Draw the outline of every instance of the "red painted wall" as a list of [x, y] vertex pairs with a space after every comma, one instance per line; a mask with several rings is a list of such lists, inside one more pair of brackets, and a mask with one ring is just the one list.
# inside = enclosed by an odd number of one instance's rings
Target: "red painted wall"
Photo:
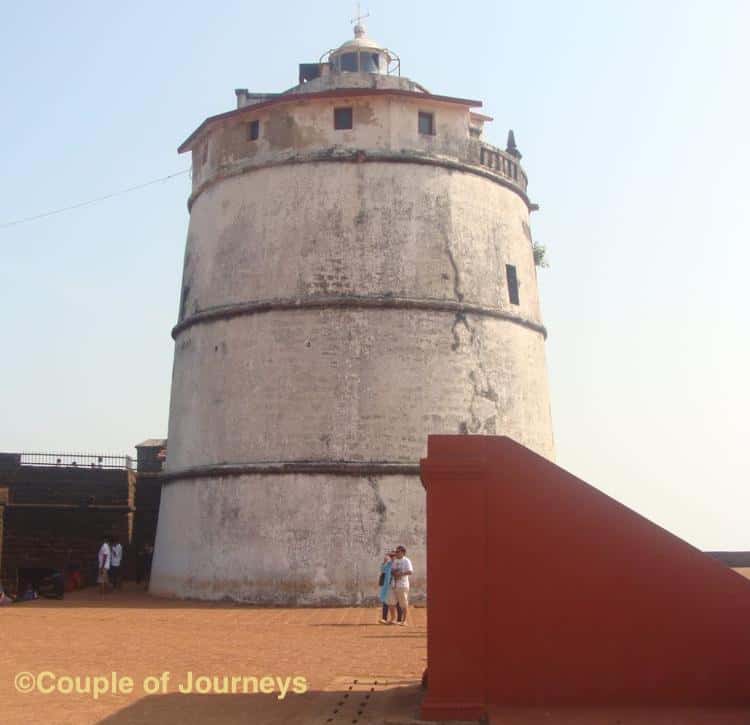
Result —
[[440, 719], [480, 717], [489, 706], [700, 705], [750, 705], [750, 581], [530, 450], [505, 437], [467, 436], [431, 436], [420, 468], [427, 495], [428, 688], [422, 709], [423, 718]]

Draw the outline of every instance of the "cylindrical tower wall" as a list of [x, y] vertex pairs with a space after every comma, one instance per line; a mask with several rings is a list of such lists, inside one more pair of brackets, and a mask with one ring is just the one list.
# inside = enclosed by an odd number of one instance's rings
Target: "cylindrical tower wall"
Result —
[[[525, 194], [476, 163], [459, 113], [442, 113], [445, 134], [410, 152], [395, 150], [417, 105], [368, 99], [368, 122], [349, 133], [341, 160], [327, 146], [333, 102], [305, 104], [282, 112], [294, 118], [294, 131], [281, 149], [281, 131], [267, 132], [264, 146], [243, 157], [232, 128], [208, 136], [207, 172], [195, 176], [175, 351], [166, 482], [162, 497], [152, 588], [157, 593], [281, 603], [356, 603], [373, 595], [379, 553], [404, 542], [417, 568], [415, 592], [424, 592], [424, 499], [416, 468], [431, 433], [504, 434], [551, 458], [553, 449], [544, 344]], [[518, 285], [518, 304], [512, 303], [508, 268], [512, 266]]]

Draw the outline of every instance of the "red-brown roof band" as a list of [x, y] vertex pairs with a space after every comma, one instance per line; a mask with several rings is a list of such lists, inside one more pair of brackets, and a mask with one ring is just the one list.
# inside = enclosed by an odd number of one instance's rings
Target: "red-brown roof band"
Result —
[[348, 88], [341, 88], [315, 93], [289, 93], [280, 95], [272, 99], [209, 117], [179, 146], [178, 153], [184, 153], [192, 148], [192, 144], [208, 127], [216, 122], [255, 112], [259, 110], [286, 103], [303, 101], [309, 99], [313, 100], [340, 97], [371, 96], [381, 95], [400, 96], [405, 96], [419, 100], [462, 105], [469, 108], [482, 107], [481, 101], [396, 89]]

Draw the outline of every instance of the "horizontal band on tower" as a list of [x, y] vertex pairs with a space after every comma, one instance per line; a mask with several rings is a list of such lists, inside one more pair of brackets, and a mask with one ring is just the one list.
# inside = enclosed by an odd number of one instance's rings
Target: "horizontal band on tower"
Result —
[[312, 474], [321, 474], [346, 476], [391, 475], [419, 475], [420, 467], [418, 463], [398, 462], [372, 462], [339, 460], [317, 461], [299, 460], [301, 461], [277, 461], [250, 463], [230, 463], [191, 467], [161, 473], [158, 477], [161, 481], [168, 482], [185, 479], [253, 475]]
[[443, 157], [438, 157], [415, 151], [389, 152], [361, 149], [349, 149], [331, 148], [305, 154], [301, 154], [260, 162], [242, 163], [220, 169], [216, 174], [200, 184], [189, 196], [187, 204], [189, 212], [196, 200], [204, 191], [222, 180], [272, 167], [309, 163], [339, 162], [344, 163], [410, 163], [420, 165], [435, 166], [477, 175], [494, 182], [510, 190], [519, 196], [530, 211], [538, 210], [538, 205], [531, 202], [525, 191], [513, 180], [494, 172], [489, 168], [476, 164]]
[[184, 330], [197, 324], [241, 316], [277, 311], [335, 308], [339, 309], [394, 309], [445, 312], [457, 315], [464, 315], [468, 314], [506, 320], [540, 333], [546, 339], [547, 331], [544, 326], [519, 315], [513, 314], [501, 309], [471, 304], [445, 299], [417, 299], [384, 295], [361, 296], [353, 295], [336, 295], [334, 296], [313, 296], [298, 298], [278, 298], [225, 305], [207, 308], [185, 318], [174, 327], [171, 334], [174, 339]]

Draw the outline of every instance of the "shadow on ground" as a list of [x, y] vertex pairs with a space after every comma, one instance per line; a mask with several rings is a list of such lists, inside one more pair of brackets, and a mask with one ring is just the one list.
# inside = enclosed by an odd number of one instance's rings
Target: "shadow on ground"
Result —
[[97, 725], [150, 725], [154, 723], [169, 725], [188, 722], [227, 725], [251, 723], [261, 725], [339, 725], [347, 724], [362, 725], [378, 723], [408, 723], [416, 718], [423, 691], [418, 684], [411, 682], [398, 684], [382, 689], [352, 691], [343, 687], [338, 680], [337, 689], [310, 691], [301, 695], [288, 694], [282, 701], [276, 695], [246, 694], [203, 695], [174, 693], [148, 696], [99, 721]]

